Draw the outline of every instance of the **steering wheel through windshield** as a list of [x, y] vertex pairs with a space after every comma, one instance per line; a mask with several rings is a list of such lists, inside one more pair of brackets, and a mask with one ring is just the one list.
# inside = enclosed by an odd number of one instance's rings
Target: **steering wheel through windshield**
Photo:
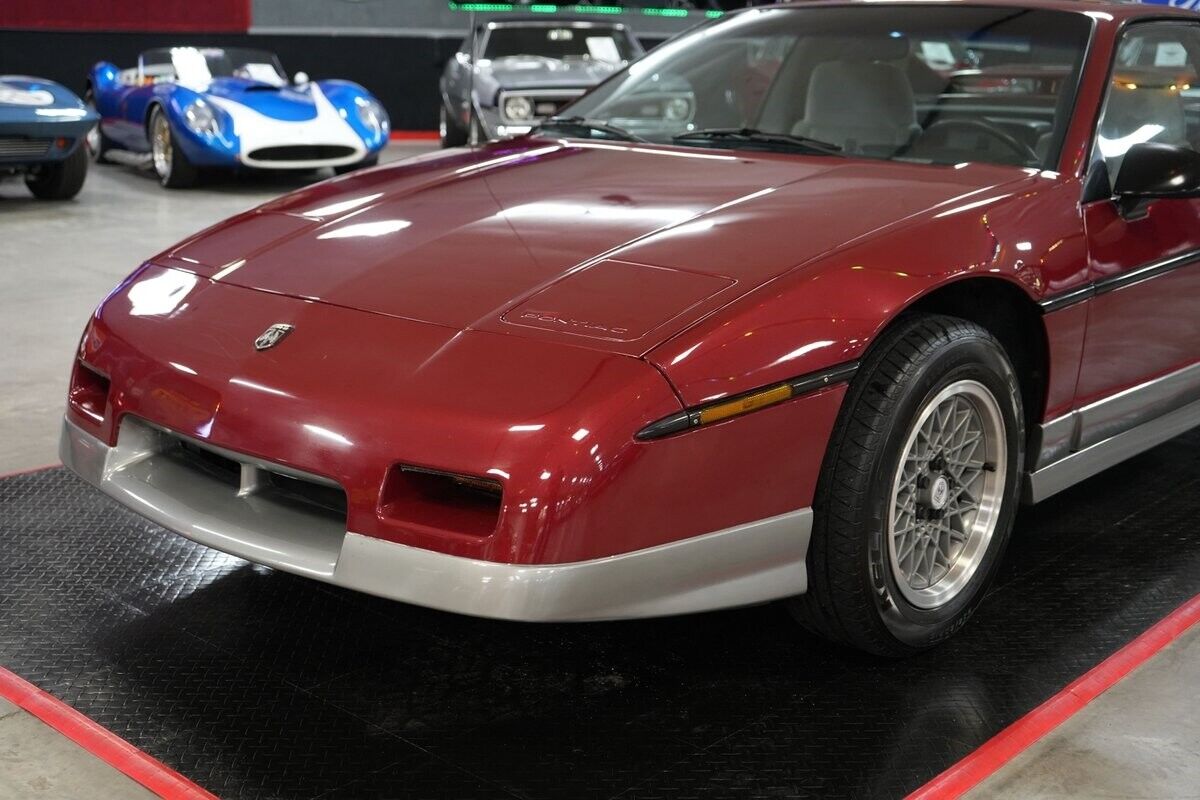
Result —
[[987, 120], [950, 118], [938, 120], [927, 127], [918, 138], [911, 151], [910, 156], [919, 152], [934, 152], [947, 146], [950, 134], [957, 130], [969, 134], [980, 134], [1000, 144], [1018, 158], [1018, 165], [1035, 165], [1041, 161], [1035, 150]]

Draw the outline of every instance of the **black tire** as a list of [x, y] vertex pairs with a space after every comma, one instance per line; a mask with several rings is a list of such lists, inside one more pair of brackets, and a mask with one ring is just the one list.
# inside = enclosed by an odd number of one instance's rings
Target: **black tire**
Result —
[[88, 170], [89, 158], [85, 145], [81, 141], [66, 159], [41, 166], [26, 176], [26, 185], [36, 198], [44, 200], [67, 200], [76, 196], [84, 184]]
[[[106, 153], [113, 148], [111, 140], [104, 134], [98, 122], [96, 126], [85, 138], [84, 143], [92, 160], [99, 164], [110, 163]], [[85, 93], [84, 101], [92, 110], [96, 110], [94, 91], [90, 86]]]
[[453, 120], [444, 103], [439, 108], [439, 130], [441, 146], [445, 148], [464, 146], [467, 142], [469, 135]]
[[[961, 319], [937, 315], [915, 315], [902, 319], [884, 333], [865, 358], [846, 395], [827, 450], [814, 501], [814, 527], [807, 561], [808, 593], [788, 601], [791, 612], [806, 628], [832, 640], [882, 656], [902, 657], [939, 644], [963, 626], [985, 594], [1010, 537], [1018, 503], [1024, 458], [1025, 429], [1019, 381], [1001, 344], [982, 327]], [[1004, 475], [995, 526], [970, 577], [942, 606], [921, 609], [906, 599], [897, 582], [887, 544], [893, 487], [900, 461], [920, 413], [947, 385], [966, 380], [981, 384], [996, 402], [1004, 428], [995, 438], [1004, 442], [1005, 466], [990, 472]]]
[[488, 142], [490, 138], [481, 122], [477, 117], [472, 119], [471, 124], [471, 132], [468, 143], [474, 146], [482, 145]]
[[343, 175], [358, 170], [373, 167], [377, 165], [379, 159], [377, 155], [362, 160], [358, 162], [346, 165], [337, 166], [333, 168], [336, 175]]
[[158, 125], [164, 125], [169, 148], [161, 169], [156, 156], [152, 158], [160, 184], [166, 188], [190, 188], [196, 184], [199, 174], [198, 170], [188, 159], [178, 145], [178, 141], [170, 124], [161, 107], [156, 106], [151, 114], [149, 129], [153, 155], [155, 131]]

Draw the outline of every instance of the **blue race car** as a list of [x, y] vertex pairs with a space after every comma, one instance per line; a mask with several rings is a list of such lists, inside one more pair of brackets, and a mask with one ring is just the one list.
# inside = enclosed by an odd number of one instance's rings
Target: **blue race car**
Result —
[[37, 198], [52, 200], [71, 199], [82, 189], [88, 169], [88, 155], [82, 142], [98, 119], [75, 94], [57, 83], [33, 77], [0, 75], [0, 178], [15, 175], [24, 175], [27, 186]]
[[290, 83], [277, 57], [270, 52], [245, 48], [177, 47], [145, 51], [135, 67], [122, 70], [105, 61], [93, 67], [88, 84], [88, 98], [102, 117], [90, 149], [100, 162], [114, 149], [149, 154], [163, 187], [187, 187], [195, 182], [200, 168], [311, 169], [330, 166], [339, 173], [376, 164], [380, 150], [387, 144], [390, 122], [382, 105], [359, 85], [341, 80], [310, 81], [302, 72]]

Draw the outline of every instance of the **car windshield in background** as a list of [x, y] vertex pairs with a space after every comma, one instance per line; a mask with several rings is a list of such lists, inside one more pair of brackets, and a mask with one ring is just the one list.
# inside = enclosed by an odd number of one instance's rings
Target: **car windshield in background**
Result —
[[277, 57], [272, 52], [245, 48], [211, 48], [178, 47], [150, 51], [143, 55], [143, 67], [147, 75], [160, 79], [172, 80], [187, 86], [206, 86], [213, 78], [235, 77], [275, 86], [284, 86], [287, 82], [286, 75]]
[[601, 26], [571, 27], [557, 27], [545, 25], [523, 27], [495, 27], [488, 32], [482, 56], [491, 60], [524, 56], [540, 57], [563, 61], [576, 60], [588, 60], [617, 64], [633, 58], [633, 47], [624, 29]]
[[562, 113], [615, 126], [649, 141], [692, 146], [803, 152], [945, 164], [973, 161], [1044, 168], [1054, 164], [1064, 135], [1092, 25], [1084, 14], [1008, 7], [888, 6], [872, 7], [762, 8], [740, 13], [662, 45]]

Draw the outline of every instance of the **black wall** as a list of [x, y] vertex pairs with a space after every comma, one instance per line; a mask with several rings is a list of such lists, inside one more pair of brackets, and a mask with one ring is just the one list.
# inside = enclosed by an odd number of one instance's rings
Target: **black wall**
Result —
[[[149, 48], [182, 45], [236, 46], [257, 47], [276, 52], [289, 74], [304, 70], [312, 79], [339, 78], [358, 82], [378, 97], [388, 110], [394, 130], [432, 130], [437, 127], [438, 79], [446, 60], [452, 57], [461, 39], [457, 37], [318, 35], [209, 34], [39, 31], [0, 29], [0, 74], [26, 74], [57, 81], [82, 94], [90, 68], [99, 61], [109, 61], [122, 68], [136, 65], [137, 54]], [[643, 46], [649, 49], [666, 37], [641, 37]]]
[[358, 82], [376, 95], [387, 108], [395, 130], [431, 130], [437, 128], [438, 78], [445, 61], [452, 56], [460, 39], [424, 37], [145, 33], [35, 31], [0, 29], [0, 74], [28, 74], [57, 81], [82, 94], [90, 67], [100, 61], [110, 61], [122, 68], [136, 65], [137, 53], [150, 48], [177, 45], [208, 45], [256, 47], [276, 51], [289, 74], [303, 70], [313, 79], [340, 78]]

